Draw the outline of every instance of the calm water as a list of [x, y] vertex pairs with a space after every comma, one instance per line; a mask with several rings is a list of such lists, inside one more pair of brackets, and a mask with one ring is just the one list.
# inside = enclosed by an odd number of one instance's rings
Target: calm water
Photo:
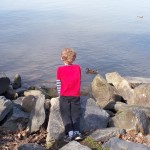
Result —
[[63, 47], [72, 47], [77, 51], [78, 55], [76, 63], [80, 63], [82, 69], [82, 76], [83, 74], [82, 82], [83, 84], [90, 83], [94, 76], [85, 74], [86, 67], [98, 70], [100, 74], [104, 75], [109, 72], [117, 71], [123, 76], [131, 76], [150, 77], [150, 16], [150, 1], [148, 0], [104, 0], [63, 0], [31, 0], [28, 2], [25, 0], [1, 0], [0, 5], [0, 72], [5, 72], [11, 79], [17, 72], [21, 75], [24, 83], [31, 85], [43, 85], [50, 86], [54, 84], [55, 80], [55, 73], [57, 66], [61, 64], [60, 57], [60, 52]]

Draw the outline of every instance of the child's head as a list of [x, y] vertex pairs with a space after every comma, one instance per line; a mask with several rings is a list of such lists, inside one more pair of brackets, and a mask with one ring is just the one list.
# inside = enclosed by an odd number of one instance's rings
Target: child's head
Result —
[[61, 53], [61, 57], [62, 61], [66, 64], [71, 64], [75, 61], [76, 57], [76, 52], [71, 48], [64, 48]]

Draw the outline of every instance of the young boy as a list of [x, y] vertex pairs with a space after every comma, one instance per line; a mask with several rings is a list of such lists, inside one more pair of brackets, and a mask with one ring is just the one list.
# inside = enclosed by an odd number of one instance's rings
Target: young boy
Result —
[[71, 48], [64, 48], [61, 53], [61, 60], [63, 61], [64, 65], [59, 67], [58, 66], [56, 78], [57, 90], [60, 97], [60, 110], [62, 119], [64, 124], [66, 137], [65, 135], [64, 140], [65, 142], [69, 142], [73, 140], [81, 140], [82, 138], [82, 136], [80, 132], [79, 133], [80, 124], [79, 126], [80, 120], [80, 90], [81, 74], [81, 70], [79, 65], [72, 63], [75, 61], [76, 57], [76, 52]]

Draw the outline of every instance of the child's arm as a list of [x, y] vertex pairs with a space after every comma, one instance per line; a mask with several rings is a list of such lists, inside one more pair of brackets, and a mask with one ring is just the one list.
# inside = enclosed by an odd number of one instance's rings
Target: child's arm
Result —
[[57, 79], [56, 81], [57, 91], [60, 97], [61, 84], [61, 81]]

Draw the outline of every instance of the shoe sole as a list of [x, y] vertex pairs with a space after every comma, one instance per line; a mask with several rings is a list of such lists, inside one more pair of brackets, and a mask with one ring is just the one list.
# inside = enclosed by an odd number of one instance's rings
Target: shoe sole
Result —
[[79, 141], [84, 139], [80, 137], [76, 137], [74, 140]]
[[69, 143], [71, 141], [64, 140], [64, 142]]

